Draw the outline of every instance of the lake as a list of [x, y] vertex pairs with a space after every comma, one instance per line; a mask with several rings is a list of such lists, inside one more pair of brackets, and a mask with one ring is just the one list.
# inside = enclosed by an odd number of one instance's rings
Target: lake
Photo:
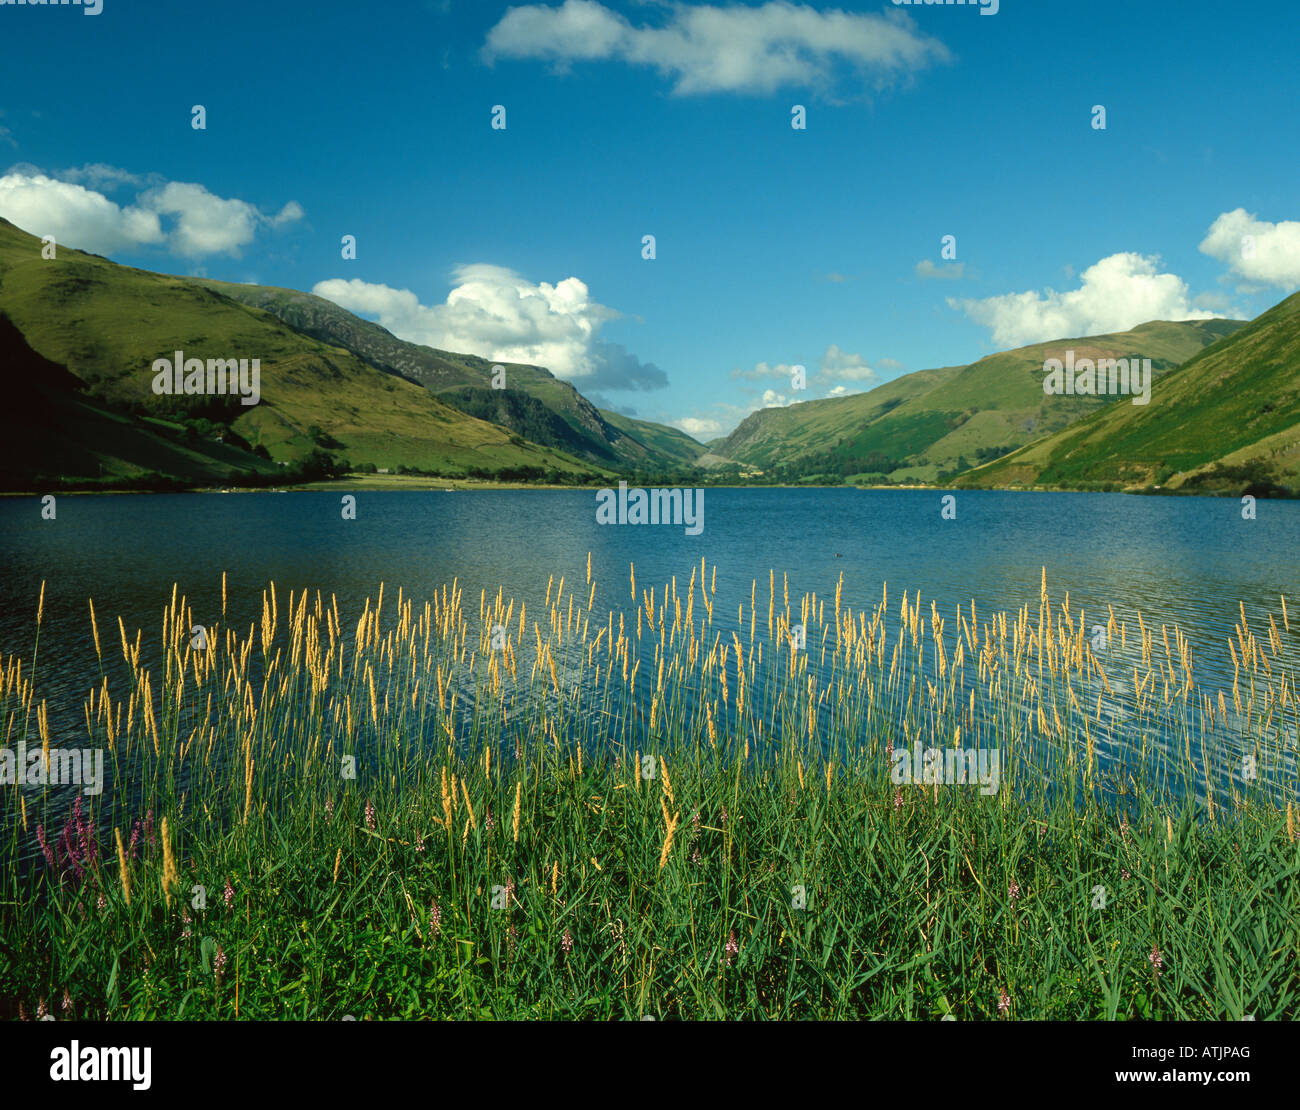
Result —
[[[1083, 609], [1086, 627], [1106, 623], [1108, 607], [1133, 630], [1140, 610], [1148, 628], [1179, 625], [1190, 642], [1200, 685], [1230, 689], [1234, 670], [1228, 646], [1243, 603], [1251, 629], [1265, 639], [1271, 613], [1282, 632], [1281, 595], [1294, 611], [1300, 592], [1300, 503], [1260, 501], [1256, 520], [1243, 519], [1239, 500], [1058, 493], [959, 492], [955, 519], [945, 519], [940, 491], [729, 489], [705, 490], [703, 530], [690, 536], [682, 525], [600, 525], [593, 490], [357, 492], [355, 519], [343, 519], [339, 492], [60, 496], [55, 521], [42, 520], [39, 498], [0, 502], [0, 546], [7, 570], [0, 588], [0, 651], [32, 659], [40, 583], [46, 588], [37, 671], [56, 735], [84, 733], [82, 704], [97, 675], [86, 597], [93, 597], [106, 653], [117, 654], [119, 615], [131, 637], [142, 627], [146, 644], [157, 638], [174, 583], [189, 598], [197, 624], [215, 623], [221, 612], [222, 573], [227, 574], [229, 625], [242, 633], [260, 618], [263, 592], [273, 580], [282, 610], [290, 590], [334, 594], [346, 628], [380, 587], [395, 601], [399, 589], [419, 605], [455, 578], [474, 617], [480, 591], [514, 597], [540, 613], [550, 580], [562, 577], [583, 596], [588, 552], [596, 585], [594, 612], [632, 610], [628, 568], [634, 563], [638, 595], [675, 577], [682, 589], [702, 560], [717, 573], [717, 623], [725, 633], [756, 579], [761, 600], [775, 570], [778, 596], [786, 573], [793, 606], [806, 591], [831, 599], [842, 574], [844, 604], [870, 611], [887, 582], [892, 615], [906, 590], [928, 615], [932, 599], [945, 619], [974, 602], [981, 622], [998, 610], [1037, 609], [1043, 567], [1054, 609], [1067, 597], [1075, 620]], [[1286, 637], [1292, 660], [1300, 623], [1296, 616]]]

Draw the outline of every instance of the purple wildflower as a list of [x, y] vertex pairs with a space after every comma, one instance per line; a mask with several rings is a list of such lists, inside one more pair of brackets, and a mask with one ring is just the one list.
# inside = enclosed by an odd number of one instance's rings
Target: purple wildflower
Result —
[[47, 842], [44, 831], [43, 825], [37, 824], [36, 836], [47, 865], [52, 868], [55, 867], [55, 858], [53, 852]]

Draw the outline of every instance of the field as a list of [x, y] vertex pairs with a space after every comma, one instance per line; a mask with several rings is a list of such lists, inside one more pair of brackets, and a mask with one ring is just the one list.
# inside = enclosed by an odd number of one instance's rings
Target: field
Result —
[[[101, 673], [86, 675], [85, 739], [52, 738], [39, 633], [45, 598], [36, 601], [32, 657], [5, 659], [0, 708], [8, 748], [28, 743], [38, 765], [74, 744], [103, 750], [109, 785], [101, 795], [16, 784], [0, 788], [5, 883], [0, 893], [0, 1008], [6, 1016], [99, 1018], [955, 1018], [959, 1020], [1294, 1017], [1300, 1007], [1300, 846], [1296, 815], [1294, 637], [1283, 597], [1264, 627], [1237, 626], [1231, 690], [1202, 687], [1183, 633], [1106, 613], [1090, 621], [1043, 590], [1038, 612], [941, 614], [904, 595], [856, 613], [831, 596], [791, 599], [776, 577], [724, 602], [705, 563], [655, 591], [629, 571], [627, 608], [598, 614], [589, 557], [585, 582], [551, 581], [540, 613], [498, 596], [466, 600], [451, 583], [424, 605], [380, 592], [359, 614], [340, 615], [333, 599], [266, 589], [260, 620], [194, 632], [185, 597], [172, 593], [157, 641], [86, 608]], [[897, 782], [895, 750], [918, 745], [999, 752], [996, 792], [977, 783]]]

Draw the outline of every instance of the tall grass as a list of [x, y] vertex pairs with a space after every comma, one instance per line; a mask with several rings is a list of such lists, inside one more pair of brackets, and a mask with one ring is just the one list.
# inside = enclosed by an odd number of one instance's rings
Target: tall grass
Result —
[[[88, 615], [100, 668], [84, 704], [85, 746], [105, 750], [110, 786], [68, 810], [73, 788], [0, 787], [7, 867], [0, 917], [0, 997], [6, 1012], [94, 1017], [547, 1017], [1218, 1018], [1294, 1016], [1299, 996], [1294, 644], [1284, 601], [1257, 635], [1240, 607], [1231, 693], [1200, 686], [1183, 631], [1053, 607], [1044, 577], [1038, 609], [978, 616], [973, 603], [946, 618], [908, 594], [857, 613], [835, 596], [792, 599], [775, 576], [724, 607], [703, 561], [684, 586], [639, 587], [630, 567], [628, 608], [598, 615], [590, 559], [580, 583], [551, 580], [541, 612], [481, 594], [476, 617], [454, 582], [422, 605], [380, 591], [353, 620], [320, 594], [264, 592], [261, 616], [242, 632], [224, 623], [196, 638], [188, 602], [173, 589], [156, 646]], [[914, 744], [999, 751], [1001, 789], [891, 782], [890, 751]], [[53, 744], [37, 655], [5, 659], [0, 709], [8, 743]]]

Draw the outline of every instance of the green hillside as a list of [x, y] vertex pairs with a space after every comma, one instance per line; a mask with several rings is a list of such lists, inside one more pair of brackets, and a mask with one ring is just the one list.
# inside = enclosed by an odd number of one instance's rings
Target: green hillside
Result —
[[174, 421], [139, 417], [88, 397], [84, 385], [70, 371], [34, 352], [9, 317], [0, 312], [0, 366], [3, 370], [7, 400], [0, 443], [0, 490], [47, 489], [69, 484], [88, 484], [110, 488], [147, 477], [145, 484], [166, 485], [169, 478], [185, 483], [221, 482], [233, 472], [244, 471], [263, 476], [279, 475], [280, 467], [252, 452], [227, 433], [219, 443], [214, 430], [204, 437]]
[[706, 448], [682, 430], [665, 425], [633, 418], [607, 410], [599, 410], [605, 421], [622, 432], [628, 437], [641, 443], [652, 455], [652, 463], [660, 465], [689, 466], [695, 464]]
[[[267, 312], [233, 300], [196, 281], [121, 266], [98, 256], [60, 247], [57, 260], [42, 260], [40, 240], [0, 219], [0, 307], [47, 370], [51, 364], [68, 372], [49, 388], [67, 396], [48, 400], [96, 427], [96, 459], [69, 454], [57, 472], [70, 477], [97, 477], [101, 465], [117, 476], [153, 471], [181, 478], [260, 469], [243, 453], [233, 457], [206, 449], [184, 466], [167, 451], [146, 461], [140, 453], [167, 424], [192, 439], [241, 441], [267, 455], [263, 462], [294, 464], [322, 451], [353, 464], [395, 469], [399, 466], [445, 473], [589, 474], [593, 467], [566, 453], [535, 444], [440, 401], [422, 386], [376, 368], [348, 351], [301, 334]], [[153, 359], [171, 357], [179, 349], [188, 357], [260, 359], [261, 403], [244, 407], [238, 397], [170, 396], [153, 393]], [[24, 414], [8, 405], [1, 419], [5, 434], [16, 435]], [[76, 440], [74, 419], [64, 446]], [[113, 439], [129, 431], [133, 445]]]
[[807, 402], [753, 413], [728, 438], [710, 447], [716, 456], [796, 476], [884, 478], [897, 482], [927, 482], [977, 465], [1058, 430], [1113, 402], [1111, 397], [1046, 396], [1042, 390], [1043, 362], [1074, 350], [1076, 358], [1151, 358], [1154, 382], [1215, 341], [1243, 326], [1235, 320], [1151, 322], [1123, 333], [1053, 341], [989, 356], [968, 366], [922, 371], [901, 377], [861, 395]]
[[1161, 488], [1193, 492], [1278, 491], [1282, 486], [1300, 490], [1300, 294], [1296, 294], [1207, 348], [1158, 381], [1148, 405], [1113, 404], [1060, 432], [965, 476], [959, 484], [982, 487], [1057, 486], [1076, 488]]
[[448, 352], [400, 339], [379, 324], [363, 319], [320, 296], [281, 288], [207, 281], [202, 284], [236, 301], [263, 309], [302, 333], [352, 352], [370, 365], [421, 384], [441, 400], [462, 411], [503, 426], [530, 441], [551, 446], [603, 467], [643, 469], [680, 463], [692, 448], [697, 455], [704, 449], [682, 432], [667, 440], [653, 426], [599, 411], [569, 383], [542, 367], [504, 362], [506, 389], [492, 389], [493, 363], [477, 356]]

